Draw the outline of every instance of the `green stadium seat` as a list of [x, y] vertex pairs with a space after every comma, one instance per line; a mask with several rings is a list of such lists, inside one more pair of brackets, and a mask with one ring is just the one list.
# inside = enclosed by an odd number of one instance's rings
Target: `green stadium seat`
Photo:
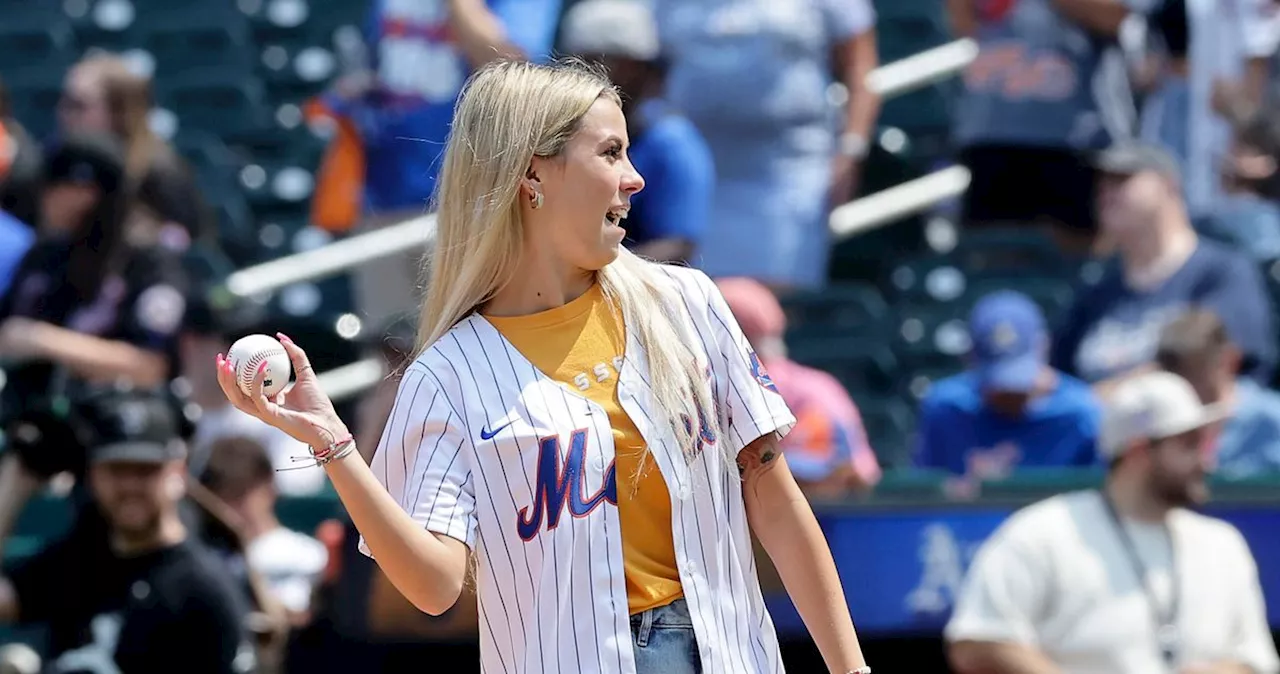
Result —
[[348, 27], [362, 30], [367, 25], [371, 4], [370, 0], [307, 0], [309, 14], [306, 23], [316, 45], [332, 46], [332, 38], [335, 31]]
[[307, 212], [314, 189], [315, 178], [313, 169], [299, 166], [291, 162], [262, 162], [254, 161], [242, 169], [240, 183], [251, 208], [259, 214], [274, 210], [295, 211], [300, 214]]
[[0, 73], [11, 68], [20, 68], [39, 64], [49, 67], [70, 65], [78, 55], [71, 23], [54, 7], [38, 3], [24, 3], [5, 10], [0, 23]]
[[1080, 261], [1066, 254], [1043, 232], [1031, 227], [1017, 228], [977, 228], [963, 232], [956, 249], [948, 255], [958, 267], [970, 274], [990, 278], [1020, 279], [1029, 274], [1042, 277], [1072, 278], [1080, 266]]
[[158, 81], [180, 76], [190, 71], [214, 67], [230, 72], [247, 73], [253, 70], [255, 51], [248, 25], [243, 16], [228, 3], [211, 2], [177, 7], [167, 11], [154, 11], [140, 14], [132, 29], [138, 45], [152, 54], [157, 65], [155, 76]]
[[882, 343], [848, 338], [834, 337], [826, 340], [814, 339], [797, 340], [789, 342], [789, 355], [796, 362], [827, 372], [833, 376], [856, 398], [865, 395], [881, 395], [896, 389], [899, 376], [899, 365], [892, 351]]
[[267, 128], [272, 125], [270, 110], [266, 104], [266, 94], [260, 82], [242, 73], [214, 68], [186, 73], [180, 80], [157, 83], [157, 101], [178, 116], [180, 130], [199, 130], [227, 137]]
[[908, 361], [920, 354], [940, 353], [958, 357], [968, 352], [970, 343], [966, 322], [968, 307], [962, 302], [913, 303], [900, 305], [899, 312], [900, 321], [895, 350]]
[[35, 66], [18, 69], [6, 69], [0, 74], [8, 91], [14, 115], [36, 139], [48, 138], [54, 130], [56, 123], [56, 108], [60, 99], [65, 68], [57, 65], [49, 67]]
[[882, 465], [888, 467], [902, 467], [909, 466], [911, 462], [910, 454], [915, 428], [915, 411], [906, 403], [899, 398], [891, 396], [860, 398], [857, 403], [870, 444]]
[[782, 303], [788, 316], [788, 326], [794, 329], [812, 328], [825, 331], [858, 332], [882, 332], [889, 315], [889, 308], [877, 289], [869, 284], [835, 283], [819, 291], [793, 293], [786, 296]]

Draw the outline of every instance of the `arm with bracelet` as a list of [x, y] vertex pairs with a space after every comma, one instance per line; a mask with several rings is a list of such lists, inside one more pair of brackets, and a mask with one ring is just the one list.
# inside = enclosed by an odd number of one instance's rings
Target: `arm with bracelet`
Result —
[[262, 372], [254, 381], [251, 396], [241, 391], [227, 359], [220, 357], [218, 378], [224, 392], [236, 407], [285, 431], [311, 448], [316, 461], [324, 467], [351, 518], [391, 583], [417, 608], [432, 615], [441, 615], [453, 605], [461, 593], [467, 567], [468, 551], [464, 543], [447, 536], [432, 533], [419, 526], [381, 484], [355, 448], [355, 441], [321, 389], [305, 352], [281, 333], [279, 338], [290, 357], [297, 376], [293, 388], [270, 399], [262, 394]]

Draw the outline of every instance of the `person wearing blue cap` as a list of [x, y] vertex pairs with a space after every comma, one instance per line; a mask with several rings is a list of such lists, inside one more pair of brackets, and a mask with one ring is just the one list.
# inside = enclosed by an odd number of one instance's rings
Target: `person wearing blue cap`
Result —
[[999, 291], [983, 297], [974, 307], [969, 322], [972, 347], [968, 371], [935, 383], [921, 404], [915, 458], [918, 466], [944, 469], [958, 475], [976, 478], [998, 477], [1014, 467], [1086, 466], [1096, 464], [1096, 442], [1100, 413], [1098, 404], [1087, 384], [1051, 368], [1047, 362], [1050, 337], [1043, 314], [1031, 298], [1014, 291]]

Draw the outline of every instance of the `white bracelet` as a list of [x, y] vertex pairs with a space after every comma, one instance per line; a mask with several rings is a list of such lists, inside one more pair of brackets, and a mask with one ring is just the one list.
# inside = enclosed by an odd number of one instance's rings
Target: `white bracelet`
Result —
[[872, 670], [869, 666], [864, 666], [862, 667], [848, 672], [845, 674], [871, 674]]

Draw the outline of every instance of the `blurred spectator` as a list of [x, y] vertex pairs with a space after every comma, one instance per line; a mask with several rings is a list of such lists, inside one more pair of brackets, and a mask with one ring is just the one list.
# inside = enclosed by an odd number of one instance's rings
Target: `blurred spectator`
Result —
[[1266, 619], [1266, 609], [1255, 561], [1242, 534], [1230, 524], [1193, 511], [1207, 500], [1206, 456], [1200, 451], [1205, 428], [1223, 417], [1222, 409], [1203, 406], [1188, 383], [1172, 373], [1144, 372], [1121, 383], [1104, 411], [1099, 448], [1111, 466], [1104, 488], [1058, 495], [1022, 509], [1004, 522], [977, 552], [945, 632], [952, 668], [959, 674], [1038, 671], [1083, 674], [1278, 672], [1280, 665]]
[[1104, 400], [1114, 378], [1152, 365], [1162, 328], [1191, 305], [1200, 305], [1223, 317], [1232, 340], [1243, 351], [1242, 373], [1262, 383], [1269, 379], [1275, 360], [1271, 308], [1259, 270], [1250, 259], [1217, 243], [1198, 238], [1190, 224], [1180, 192], [1180, 170], [1171, 155], [1155, 146], [1131, 143], [1114, 146], [1100, 156], [1099, 208], [1103, 234], [1111, 239], [1120, 253], [1097, 284], [1081, 289], [1056, 336], [1051, 362], [1058, 368], [1091, 383]]
[[1222, 169], [1224, 190], [1212, 211], [1197, 219], [1196, 224], [1201, 233], [1226, 242], [1254, 259], [1268, 261], [1280, 258], [1280, 175], [1276, 161], [1280, 156], [1280, 117], [1271, 110], [1264, 110], [1237, 126], [1229, 154], [1225, 157]]
[[213, 461], [214, 446], [220, 439], [239, 437], [251, 438], [265, 448], [273, 465], [280, 469], [275, 474], [275, 486], [281, 494], [293, 496], [315, 494], [327, 484], [323, 468], [294, 461], [295, 457], [310, 457], [310, 451], [306, 446], [279, 430], [237, 410], [227, 399], [217, 381], [215, 368], [209, 365], [219, 353], [226, 353], [237, 338], [251, 332], [256, 319], [240, 313], [241, 307], [217, 307], [205, 291], [189, 294], [187, 316], [178, 339], [181, 357], [181, 376], [189, 390], [188, 398], [201, 409], [191, 444], [190, 471], [201, 478]]
[[[363, 49], [346, 54], [345, 73], [322, 99], [323, 115], [345, 121], [359, 141], [346, 161], [359, 165], [348, 175], [362, 178], [361, 202], [364, 222], [347, 224], [367, 231], [424, 214], [435, 189], [435, 179], [457, 96], [469, 72], [498, 58], [544, 58], [551, 49], [562, 0], [375, 0]], [[402, 255], [392, 263], [363, 268], [355, 277], [359, 306], [366, 320], [377, 323], [398, 312], [416, 308], [419, 253]]]
[[0, 621], [47, 624], [49, 628], [49, 649], [54, 672], [129, 672], [133, 674], [180, 672], [219, 674], [253, 672], [255, 655], [247, 637], [245, 598], [212, 555], [190, 535], [178, 512], [185, 489], [184, 449], [173, 407], [154, 397], [126, 392], [109, 392], [94, 398], [81, 410], [85, 424], [95, 430], [90, 452], [89, 482], [94, 502], [105, 520], [108, 534], [104, 539], [81, 527], [0, 578]]
[[980, 2], [976, 0], [947, 0], [955, 32], [978, 40], [980, 53], [964, 74], [965, 91], [955, 115], [953, 135], [962, 149], [960, 159], [973, 177], [964, 197], [964, 221], [974, 224], [1022, 224], [1043, 221], [1090, 240], [1095, 229], [1094, 204], [1095, 174], [1085, 154], [1130, 135], [1134, 111], [1122, 57], [1107, 48], [1117, 39], [1122, 22], [1134, 7], [1151, 3], [1147, 0], [1020, 0], [1016, 2]]
[[1163, 62], [1157, 86], [1143, 106], [1141, 130], [1144, 139], [1162, 144], [1176, 155], [1186, 170], [1183, 185], [1189, 211], [1194, 218], [1215, 213], [1223, 193], [1220, 178], [1221, 159], [1231, 146], [1231, 124], [1248, 117], [1263, 106], [1270, 61], [1280, 42], [1280, 16], [1270, 0], [1164, 0], [1149, 20], [1150, 31], [1164, 46]]
[[[862, 161], [867, 157], [880, 100], [868, 87], [867, 76], [878, 64], [874, 28], [875, 16], [870, 0], [818, 0], [814, 2], [779, 2], [775, 0], [654, 0], [664, 54], [671, 65], [667, 80], [670, 102], [694, 122], [709, 145], [715, 161], [716, 181], [710, 222], [695, 260], [711, 276], [746, 276], [761, 280], [775, 289], [818, 287], [825, 283], [830, 241], [827, 217], [831, 205], [849, 200], [856, 191]], [[848, 90], [848, 104], [837, 115], [827, 96], [834, 77]]]
[[148, 117], [152, 106], [151, 84], [148, 78], [135, 73], [124, 59], [114, 55], [99, 54], [86, 57], [69, 71], [58, 107], [58, 120], [61, 134], [112, 133], [123, 147], [126, 180], [125, 185], [135, 195], [145, 183], [150, 194], [147, 205], [161, 222], [173, 222], [185, 227], [192, 239], [205, 240], [213, 233], [208, 230], [201, 195], [185, 162], [168, 144], [151, 130]]
[[974, 480], [1001, 478], [1020, 467], [1096, 466], [1096, 446], [1100, 409], [1088, 385], [1053, 369], [1047, 362], [1050, 339], [1043, 314], [1032, 300], [1016, 291], [1001, 291], [983, 297], [974, 307], [968, 324], [973, 344], [969, 371], [934, 383], [921, 405], [915, 458], [918, 466], [943, 469]]
[[1224, 422], [1213, 446], [1217, 472], [1228, 477], [1247, 477], [1280, 472], [1280, 394], [1238, 374], [1241, 357], [1240, 350], [1231, 343], [1221, 320], [1210, 311], [1193, 309], [1171, 322], [1162, 333], [1156, 361], [1161, 367], [1188, 380], [1204, 403], [1228, 405], [1232, 413]]
[[49, 157], [38, 242], [25, 256], [7, 294], [0, 301], [0, 356], [9, 376], [3, 391], [5, 414], [42, 402], [52, 390], [86, 381], [102, 382], [122, 379], [146, 388], [168, 381], [176, 369], [178, 331], [185, 312], [186, 275], [177, 252], [161, 245], [138, 246], [129, 240], [125, 219], [129, 200], [124, 185], [124, 164], [111, 138], [101, 136], [69, 137], [55, 148]]
[[[43, 169], [43, 152], [39, 145], [12, 115], [7, 90], [0, 80], [0, 211], [5, 211], [18, 220], [29, 225], [34, 225], [38, 219], [38, 196], [41, 173]], [[4, 251], [5, 245], [0, 240], [0, 251]], [[0, 294], [4, 286], [0, 284]]]
[[702, 136], [689, 120], [663, 98], [664, 71], [658, 61], [659, 43], [655, 18], [645, 0], [584, 0], [571, 7], [561, 25], [563, 49], [588, 59], [602, 62], [624, 95], [623, 111], [627, 118], [630, 143], [628, 154], [636, 169], [645, 179], [645, 188], [631, 198], [631, 208], [625, 224], [631, 249], [639, 255], [660, 261], [688, 262], [706, 227], [715, 180], [713, 159]]
[[307, 623], [313, 593], [328, 562], [328, 552], [322, 543], [311, 537], [282, 526], [275, 513], [278, 494], [275, 484], [275, 471], [265, 448], [254, 438], [228, 436], [215, 441], [201, 481], [232, 510], [245, 545], [245, 559], [250, 569], [262, 577], [275, 600], [281, 603], [289, 613], [291, 623], [296, 627]]
[[718, 285], [735, 319], [797, 420], [796, 424], [781, 442], [789, 468], [800, 485], [813, 495], [836, 496], [852, 491], [868, 491], [880, 480], [881, 472], [876, 455], [869, 443], [857, 408], [840, 382], [828, 373], [801, 365], [789, 359], [783, 338], [786, 328], [786, 317], [776, 298], [765, 286], [751, 279], [738, 277], [717, 280]]

